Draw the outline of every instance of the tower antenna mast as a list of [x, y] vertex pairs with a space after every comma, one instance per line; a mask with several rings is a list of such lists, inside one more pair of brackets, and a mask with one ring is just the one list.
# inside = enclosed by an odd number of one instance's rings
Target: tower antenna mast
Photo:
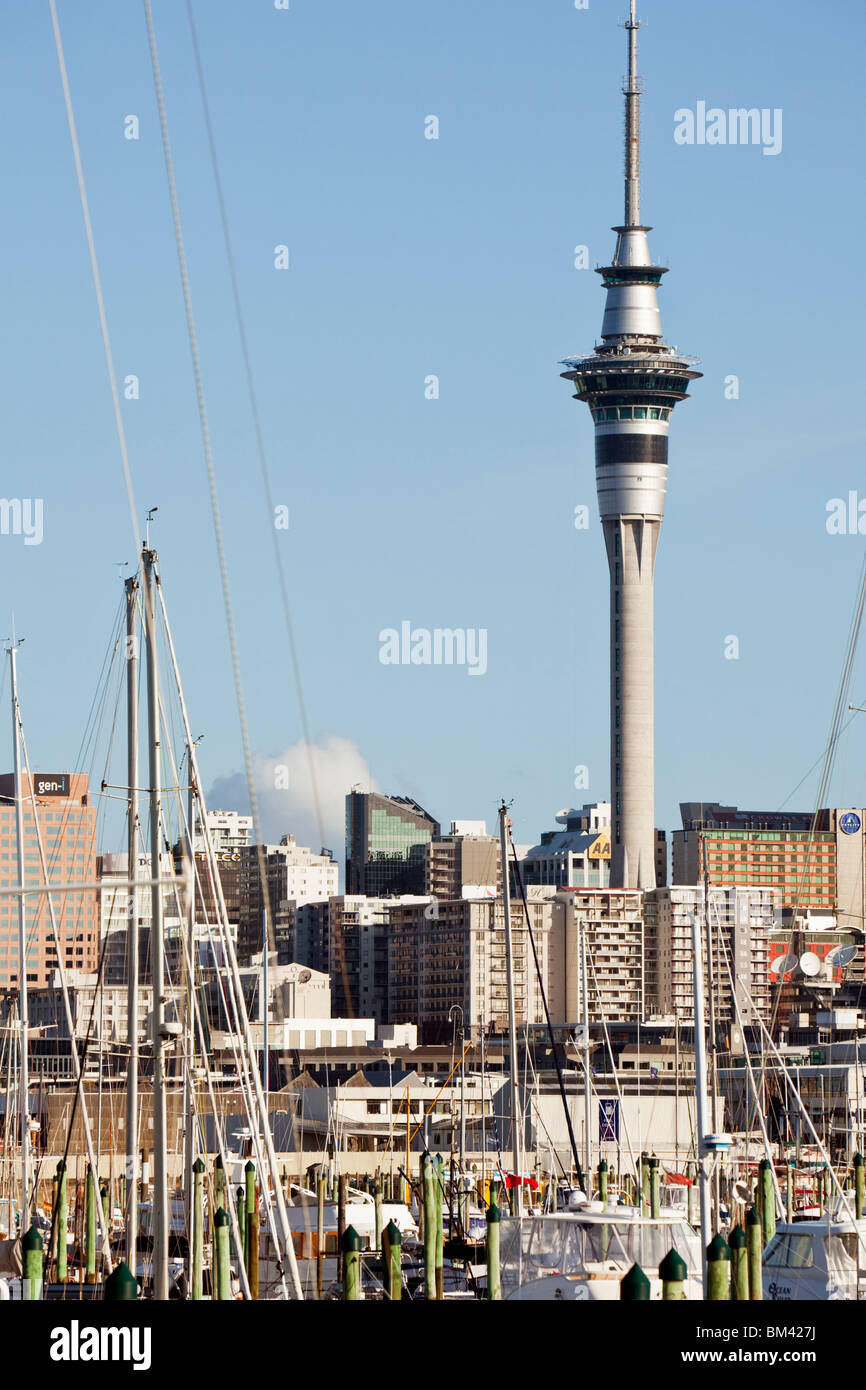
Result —
[[638, 227], [640, 223], [640, 98], [642, 83], [637, 74], [637, 32], [642, 23], [636, 17], [636, 0], [630, 0], [630, 18], [624, 22], [628, 34], [629, 61], [627, 81], [623, 91], [626, 98], [625, 119], [625, 227]]

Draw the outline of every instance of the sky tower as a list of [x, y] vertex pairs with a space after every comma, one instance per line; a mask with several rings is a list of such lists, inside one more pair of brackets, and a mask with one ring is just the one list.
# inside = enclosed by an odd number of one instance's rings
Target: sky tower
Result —
[[627, 29], [629, 58], [625, 95], [625, 213], [611, 266], [598, 268], [607, 295], [600, 342], [591, 354], [563, 360], [563, 377], [575, 384], [575, 399], [588, 403], [595, 423], [596, 483], [610, 574], [610, 744], [612, 831], [611, 886], [631, 888], [655, 887], [653, 649], [653, 570], [666, 493], [668, 429], [673, 406], [687, 396], [688, 383], [702, 374], [693, 369], [697, 359], [684, 357], [662, 340], [657, 291], [666, 268], [651, 263], [647, 238], [650, 228], [640, 223], [639, 120], [641, 82], [637, 74], [637, 29], [635, 0], [631, 0]]

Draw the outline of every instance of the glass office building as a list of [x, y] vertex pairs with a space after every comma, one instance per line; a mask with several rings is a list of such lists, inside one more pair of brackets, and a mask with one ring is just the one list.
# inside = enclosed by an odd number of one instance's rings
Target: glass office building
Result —
[[346, 893], [376, 897], [403, 894], [423, 894], [425, 881], [424, 848], [440, 834], [440, 826], [420, 805], [410, 798], [386, 796], [378, 793], [350, 792], [346, 799]]

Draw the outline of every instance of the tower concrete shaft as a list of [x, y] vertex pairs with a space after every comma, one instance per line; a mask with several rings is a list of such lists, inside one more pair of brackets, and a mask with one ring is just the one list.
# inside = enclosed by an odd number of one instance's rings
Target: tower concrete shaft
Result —
[[607, 295], [600, 342], [592, 353], [566, 359], [563, 377], [576, 385], [575, 398], [589, 404], [595, 425], [596, 485], [610, 574], [610, 748], [612, 823], [611, 886], [646, 889], [655, 886], [653, 574], [667, 485], [668, 431], [674, 405], [687, 397], [688, 383], [702, 374], [693, 369], [696, 359], [685, 357], [663, 342], [657, 292], [666, 268], [651, 262], [647, 237], [650, 228], [640, 224], [639, 105], [641, 86], [637, 73], [637, 29], [635, 0], [631, 0], [628, 22], [629, 70], [624, 92], [626, 107], [625, 148], [625, 225], [615, 228], [617, 242], [612, 264], [598, 269]]

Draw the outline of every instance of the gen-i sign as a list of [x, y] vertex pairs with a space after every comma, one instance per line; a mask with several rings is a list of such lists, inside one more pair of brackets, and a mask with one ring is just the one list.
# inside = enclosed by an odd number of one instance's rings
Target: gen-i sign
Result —
[[33, 774], [34, 791], [36, 796], [54, 796], [69, 797], [69, 774]]

